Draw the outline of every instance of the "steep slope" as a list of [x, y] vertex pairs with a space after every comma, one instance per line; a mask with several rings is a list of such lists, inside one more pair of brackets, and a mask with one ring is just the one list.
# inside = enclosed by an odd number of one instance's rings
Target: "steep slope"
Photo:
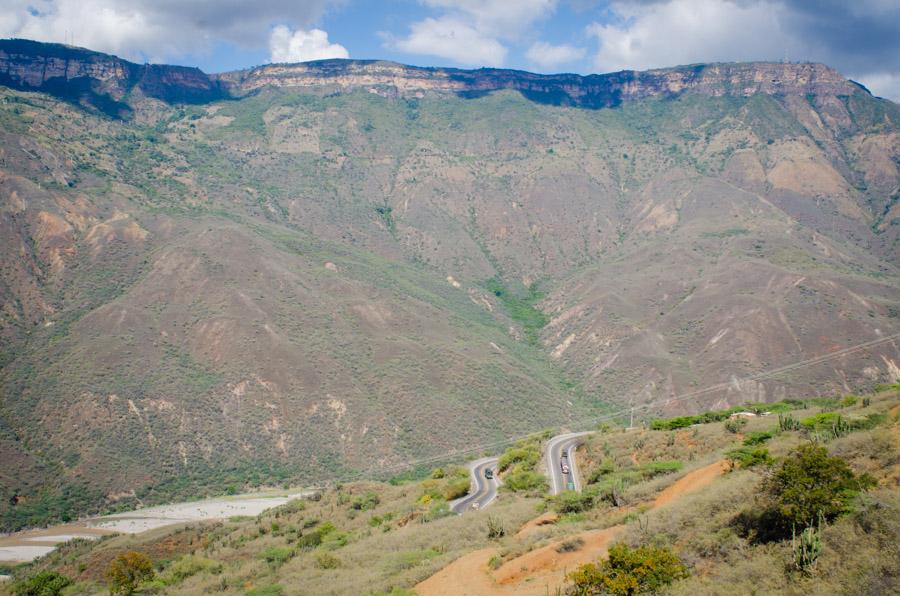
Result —
[[[314, 480], [446, 453], [547, 426], [570, 424], [617, 406], [658, 402], [682, 393], [899, 332], [898, 109], [820, 65], [712, 65], [587, 77], [495, 71], [454, 71], [349, 61], [273, 66], [216, 76], [170, 67], [142, 67], [84, 50], [20, 41], [0, 41], [0, 129], [2, 369], [0, 452], [22, 472], [1, 478], [7, 524], [32, 523], [115, 501], [124, 504], [260, 482]], [[889, 343], [763, 382], [741, 383], [668, 408], [691, 409], [716, 403], [844, 390], [900, 375], [898, 347]]]

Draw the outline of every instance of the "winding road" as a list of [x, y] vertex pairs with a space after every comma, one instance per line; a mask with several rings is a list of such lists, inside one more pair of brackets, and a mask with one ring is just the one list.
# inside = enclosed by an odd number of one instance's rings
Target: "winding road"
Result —
[[[469, 494], [450, 503], [450, 509], [455, 513], [460, 514], [473, 509], [483, 509], [496, 499], [499, 483], [497, 476], [498, 457], [488, 457], [470, 462], [469, 467], [472, 482]], [[492, 469], [495, 476], [490, 480], [485, 478], [484, 474], [486, 469]]]
[[[570, 433], [558, 435], [548, 440], [546, 448], [546, 459], [548, 475], [550, 479], [551, 494], [557, 495], [566, 490], [573, 490], [580, 491], [582, 486], [578, 473], [575, 455], [575, 451], [585, 436], [590, 435], [594, 431], [587, 431], [578, 433]], [[570, 470], [567, 474], [562, 471], [561, 461], [565, 455]]]

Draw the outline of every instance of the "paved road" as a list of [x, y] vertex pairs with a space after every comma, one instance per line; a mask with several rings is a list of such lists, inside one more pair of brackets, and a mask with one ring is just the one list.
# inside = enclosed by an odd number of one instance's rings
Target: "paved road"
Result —
[[[578, 474], [575, 458], [575, 451], [586, 435], [592, 434], [592, 430], [578, 433], [569, 433], [555, 436], [548, 441], [546, 448], [546, 459], [548, 474], [550, 481], [551, 494], [556, 495], [569, 488], [569, 482], [575, 491], [580, 491], [582, 487], [581, 479]], [[564, 453], [567, 457], [569, 468], [569, 474], [562, 473], [560, 461]]]
[[[488, 457], [471, 462], [469, 466], [472, 483], [469, 494], [450, 503], [450, 509], [457, 514], [461, 514], [472, 509], [483, 509], [496, 499], [499, 482], [497, 476], [498, 457]], [[489, 480], [484, 477], [484, 470], [491, 468], [494, 472], [494, 478]]]

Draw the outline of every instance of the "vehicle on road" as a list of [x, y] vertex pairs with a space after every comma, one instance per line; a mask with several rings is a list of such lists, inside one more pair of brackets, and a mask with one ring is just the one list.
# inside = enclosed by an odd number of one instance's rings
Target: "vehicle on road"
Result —
[[489, 480], [494, 478], [494, 474], [493, 469], [487, 467], [484, 471], [484, 477]]
[[563, 460], [562, 462], [561, 460], [561, 470], [563, 474], [569, 474], [570, 471], [569, 466], [567, 462]]

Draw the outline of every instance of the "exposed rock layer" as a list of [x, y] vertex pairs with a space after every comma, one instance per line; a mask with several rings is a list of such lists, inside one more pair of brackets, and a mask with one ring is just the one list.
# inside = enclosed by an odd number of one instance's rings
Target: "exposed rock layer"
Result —
[[230, 95], [244, 95], [266, 86], [289, 87], [333, 87], [341, 90], [366, 89], [379, 94], [412, 97], [433, 93], [449, 93], [475, 96], [503, 89], [513, 89], [533, 100], [545, 103], [595, 108], [615, 106], [624, 101], [655, 96], [673, 96], [690, 90], [712, 96], [746, 96], [759, 93], [795, 96], [818, 95], [843, 96], [851, 94], [858, 88], [834, 70], [821, 64], [735, 63], [686, 66], [640, 72], [630, 71], [584, 76], [573, 74], [544, 75], [512, 70], [496, 69], [465, 70], [448, 68], [423, 68], [382, 61], [328, 60], [296, 64], [276, 64], [221, 74], [208, 75], [195, 68], [164, 65], [138, 65], [113, 56], [73, 47], [22, 40], [1, 40], [0, 45], [0, 83], [19, 88], [41, 90], [94, 104], [105, 111], [126, 109], [125, 105], [103, 105], [103, 101], [122, 102], [131, 91], [138, 90], [145, 95], [169, 102], [207, 102]]

